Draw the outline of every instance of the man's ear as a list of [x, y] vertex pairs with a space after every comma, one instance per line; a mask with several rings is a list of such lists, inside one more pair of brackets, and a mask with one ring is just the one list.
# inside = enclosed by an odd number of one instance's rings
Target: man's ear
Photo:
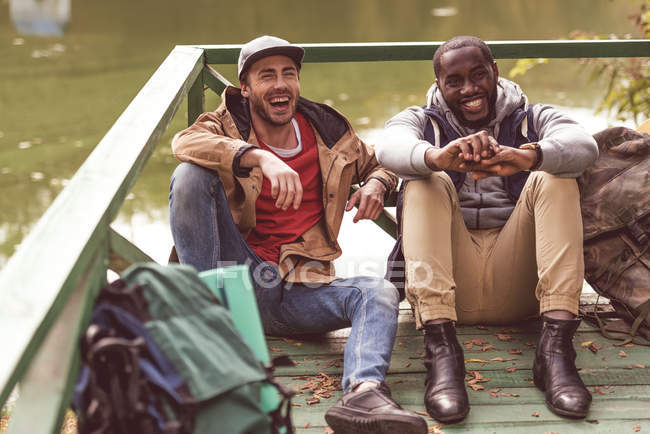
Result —
[[240, 82], [241, 94], [246, 98], [250, 97], [249, 96], [249, 92], [248, 85], [244, 82]]
[[492, 66], [495, 79], [498, 79], [499, 75], [498, 69], [498, 65], [497, 65], [496, 61], [494, 61]]

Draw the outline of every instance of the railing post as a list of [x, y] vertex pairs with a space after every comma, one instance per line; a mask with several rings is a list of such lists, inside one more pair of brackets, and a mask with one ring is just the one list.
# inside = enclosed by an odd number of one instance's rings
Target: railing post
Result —
[[188, 126], [192, 125], [196, 120], [205, 110], [204, 83], [203, 74], [198, 74], [197, 78], [190, 88], [188, 94], [187, 100], [188, 120]]

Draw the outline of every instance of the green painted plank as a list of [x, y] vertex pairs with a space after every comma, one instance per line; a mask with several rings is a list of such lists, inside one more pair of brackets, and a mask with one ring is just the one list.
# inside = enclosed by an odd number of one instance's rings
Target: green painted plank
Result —
[[77, 284], [83, 270], [91, 259], [88, 253], [93, 251], [107, 231], [108, 223], [116, 216], [125, 197], [178, 107], [203, 67], [202, 50], [178, 46], [169, 55], [119, 118], [22, 243], [0, 274], [0, 340], [3, 346], [3, 354], [0, 358], [0, 403], [4, 402], [44, 338], [45, 334], [62, 309], [71, 291]]
[[197, 75], [196, 79], [190, 88], [187, 97], [188, 126], [191, 126], [195, 121], [205, 110], [204, 82], [202, 73]]
[[[443, 425], [439, 431], [434, 431], [433, 427], [441, 424], [429, 422], [432, 432], [447, 433], [445, 432], [516, 434], [527, 433], [540, 433], [582, 434], [586, 432], [607, 433], [633, 433], [637, 425], [641, 433], [647, 432], [650, 428], [650, 424], [647, 420], [639, 421], [633, 419], [600, 421], [596, 424], [587, 422], [562, 420], [541, 422], [534, 420], [529, 422], [482, 424], [478, 426], [472, 425]], [[296, 426], [296, 433], [303, 434], [324, 434], [324, 425], [315, 424]]]
[[111, 227], [110, 226], [108, 231], [109, 241], [109, 268], [119, 274], [135, 262], [156, 262], [152, 258]]
[[[647, 57], [650, 53], [650, 40], [609, 40], [589, 41], [567, 40], [531, 40], [527, 41], [486, 41], [493, 51], [495, 58], [576, 58], [599, 57]], [[434, 52], [443, 42], [398, 42], [380, 43], [335, 43], [313, 44], [297, 44], [305, 48], [305, 62], [343, 62], [431, 60]], [[198, 47], [206, 50], [207, 64], [236, 64], [241, 45], [203, 45]]]
[[203, 80], [207, 87], [219, 95], [224, 91], [227, 86], [233, 86], [233, 84], [222, 75], [215, 70], [209, 65], [205, 65], [203, 72]]
[[50, 329], [38, 352], [20, 383], [20, 396], [12, 416], [8, 434], [32, 432], [36, 433], [59, 432], [64, 414], [69, 404], [69, 397], [75, 381], [79, 364], [78, 344], [80, 335], [87, 325], [95, 298], [99, 291], [106, 283], [106, 274], [105, 263], [106, 247], [93, 256], [94, 260], [70, 296], [59, 317]]

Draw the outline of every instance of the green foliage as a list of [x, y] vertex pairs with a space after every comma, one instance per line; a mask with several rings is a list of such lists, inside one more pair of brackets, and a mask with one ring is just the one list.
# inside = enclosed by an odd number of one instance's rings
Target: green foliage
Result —
[[[646, 58], [606, 58], [601, 59], [582, 59], [578, 61], [585, 65], [589, 84], [605, 83], [605, 92], [596, 112], [607, 111], [615, 115], [617, 119], [622, 120], [632, 119], [638, 124], [646, 119], [650, 118], [650, 60]], [[650, 39], [650, 0], [642, 0], [636, 13], [629, 17], [633, 23], [635, 34], [624, 35], [622, 39], [637, 38]], [[547, 59], [519, 59], [509, 73], [510, 78], [524, 74], [536, 65], [547, 62]], [[611, 35], [600, 35], [579, 31], [575, 31], [569, 35], [570, 39], [578, 40], [601, 39], [620, 39]]]

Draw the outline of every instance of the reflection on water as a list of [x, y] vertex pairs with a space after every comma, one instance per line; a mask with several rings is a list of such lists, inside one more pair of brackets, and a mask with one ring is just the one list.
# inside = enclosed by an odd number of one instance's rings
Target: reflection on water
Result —
[[10, 0], [9, 5], [11, 20], [18, 32], [22, 35], [53, 36], [62, 36], [65, 28], [70, 20], [70, 0]]
[[[0, 268], [16, 247], [175, 44], [199, 44], [242, 43], [263, 33], [276, 34], [298, 43], [325, 42], [418, 41], [444, 40], [454, 35], [471, 33], [488, 40], [555, 39], [577, 28], [598, 33], [626, 33], [630, 28], [626, 18], [636, 5], [630, 0], [550, 0], [544, 3], [515, 0], [480, 2], [473, 0], [409, 0], [408, 7], [400, 0], [332, 0], [328, 2], [280, 0], [237, 2], [198, 0], [180, 2], [173, 0], [85, 0], [71, 3], [67, 16], [72, 18], [64, 34], [58, 37], [38, 37], [21, 34], [12, 23], [14, 0], [0, 0]], [[356, 128], [369, 137], [391, 116], [408, 105], [424, 103], [424, 94], [433, 79], [431, 61], [330, 64], [305, 64], [301, 76], [302, 94], [309, 98], [330, 103], [348, 116]], [[168, 148], [171, 135], [186, 125], [186, 108], [182, 106], [152, 157], [119, 216], [127, 236], [138, 239], [140, 233], [158, 233], [161, 240], [167, 235], [167, 185], [175, 163]], [[592, 108], [603, 91], [595, 84], [588, 85], [574, 61], [554, 60], [518, 80], [532, 102], [540, 101], [574, 107]], [[166, 258], [168, 246], [145, 248], [155, 258]], [[216, 66], [230, 80], [236, 79], [235, 66]], [[209, 94], [205, 105], [215, 108], [219, 98]], [[500, 71], [506, 73], [514, 62], [501, 61]], [[48, 0], [31, 0], [19, 3], [45, 4]], [[606, 126], [606, 119], [599, 118], [597, 130]]]

